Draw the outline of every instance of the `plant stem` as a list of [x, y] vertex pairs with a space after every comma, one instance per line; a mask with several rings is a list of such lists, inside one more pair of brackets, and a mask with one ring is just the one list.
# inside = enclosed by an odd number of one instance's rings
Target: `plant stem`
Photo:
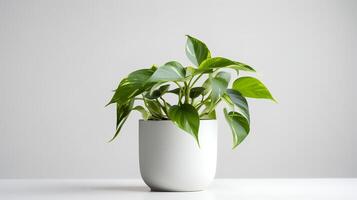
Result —
[[193, 78], [192, 76], [188, 83], [188, 86], [190, 86], [191, 82], [193, 79]]
[[209, 113], [213, 111], [217, 105], [221, 102], [221, 99], [219, 99], [211, 108], [209, 112]]
[[220, 103], [221, 99], [219, 99], [214, 105], [210, 107], [210, 110], [199, 115], [199, 117], [201, 117], [212, 112], [214, 109], [215, 111], [215, 107]]
[[146, 101], [144, 96], [142, 94], [142, 99], [144, 103], [144, 105], [148, 108], [149, 107]]
[[180, 106], [182, 103], [181, 101], [182, 97], [182, 90], [183, 90], [180, 84], [176, 81], [173, 82], [180, 88], [179, 92], [178, 103]]
[[180, 88], [182, 88], [180, 84], [176, 81], [172, 81]]
[[204, 105], [201, 101], [197, 106], [196, 106], [197, 111], [198, 110]]
[[199, 116], [200, 118], [205, 115], [209, 113], [207, 112], [203, 113], [202, 112]]
[[146, 107], [150, 114], [150, 115], [155, 117], [155, 116], [150, 110], [149, 108], [148, 110], [149, 107], [145, 99], [144, 95], [142, 95], [142, 99], [144, 103], [145, 107]]
[[[159, 104], [166, 115], [168, 118], [168, 112], [167, 114], [166, 106], [161, 104], [159, 100], [157, 98], [156, 100]], [[162, 99], [161, 96], [160, 98]], [[165, 102], [164, 103], [165, 105]]]
[[160, 96], [159, 98], [163, 101], [166, 106], [167, 102]]
[[185, 91], [184, 89], [185, 93], [185, 103], [188, 103], [189, 97], [189, 88], [186, 82], [184, 83], [185, 87]]
[[199, 110], [204, 104], [204, 95], [200, 95], [202, 96], [201, 101], [201, 102], [196, 105], [196, 109]]
[[168, 118], [167, 104], [167, 103], [164, 98], [160, 97], [159, 98], [163, 101], [164, 105], [164, 111]]
[[202, 77], [203, 73], [201, 73], [195, 80], [195, 82], [194, 80], [191, 86], [192, 88], [198, 80]]
[[[191, 89], [192, 88], [193, 88], [195, 84], [200, 78], [201, 76], [202, 78], [203, 73], [202, 73], [193, 81], [192, 85], [191, 83], [193, 79], [193, 77], [190, 79], [186, 87], [187, 87], [186, 92], [187, 97], [189, 100], [189, 96]], [[191, 99], [191, 104], [193, 104], [193, 100], [195, 99]], [[188, 100], [187, 101], [188, 103]]]

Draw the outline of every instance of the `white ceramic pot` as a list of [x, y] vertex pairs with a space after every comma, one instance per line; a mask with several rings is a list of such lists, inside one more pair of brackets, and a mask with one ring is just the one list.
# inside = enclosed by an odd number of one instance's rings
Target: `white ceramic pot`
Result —
[[214, 178], [216, 169], [217, 149], [217, 124], [216, 120], [200, 120], [199, 136], [200, 148], [193, 136], [176, 127], [170, 120], [154, 121], [150, 121], [139, 120], [139, 151], [140, 169], [141, 175], [144, 181], [152, 190], [159, 191], [197, 191], [202, 190], [211, 183]]

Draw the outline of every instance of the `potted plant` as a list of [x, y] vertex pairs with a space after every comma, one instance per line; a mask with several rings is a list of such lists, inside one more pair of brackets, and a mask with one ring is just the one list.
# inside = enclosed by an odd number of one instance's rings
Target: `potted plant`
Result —
[[[234, 80], [230, 86], [231, 75], [225, 70], [233, 70], [238, 76], [241, 71], [256, 72], [253, 68], [245, 64], [222, 57], [212, 57], [208, 48], [203, 42], [191, 36], [187, 36], [186, 49], [186, 55], [194, 66], [185, 67], [177, 61], [171, 61], [159, 67], [153, 66], [149, 68], [136, 70], [121, 81], [108, 105], [116, 104], [116, 131], [111, 141], [117, 137], [132, 110], [141, 112], [143, 119], [139, 121], [139, 152], [140, 170], [143, 180], [152, 190], [171, 191], [195, 191], [204, 189], [214, 178], [216, 167], [217, 139], [216, 106], [221, 102], [225, 102], [228, 108], [224, 108], [223, 112], [233, 134], [233, 148], [237, 147], [248, 135], [250, 128], [250, 116], [246, 97], [269, 99], [275, 101], [272, 95], [262, 82], [255, 78], [248, 76], [240, 77]], [[176, 96], [174, 101], [169, 101], [167, 95]]]

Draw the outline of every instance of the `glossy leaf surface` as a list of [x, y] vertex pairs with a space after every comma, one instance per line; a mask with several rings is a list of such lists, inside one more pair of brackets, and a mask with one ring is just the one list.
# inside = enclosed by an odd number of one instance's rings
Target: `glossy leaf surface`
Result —
[[142, 118], [145, 120], [149, 120], [148, 119], [150, 116], [149, 112], [142, 106], [137, 106], [135, 107], [131, 110], [136, 110], [140, 112], [142, 114]]
[[240, 114], [241, 113], [248, 121], [250, 120], [249, 111], [248, 103], [246, 99], [237, 91], [232, 89], [227, 89], [227, 92], [226, 92], [229, 97], [231, 101], [237, 108]]
[[191, 89], [190, 92], [190, 98], [196, 98], [204, 93], [205, 89], [204, 87], [195, 87]]
[[210, 52], [207, 46], [201, 41], [191, 36], [187, 35], [187, 39], [185, 51], [187, 56], [192, 63], [197, 66], [201, 64], [202, 62], [208, 58], [212, 57], [211, 56]]
[[228, 113], [226, 109], [224, 109], [224, 112], [226, 120], [228, 123], [231, 129], [233, 138], [233, 148], [237, 147], [246, 137], [250, 131], [249, 122], [244, 116], [237, 112], [233, 112], [233, 111]]
[[243, 96], [247, 97], [256, 98], [270, 99], [274, 101], [276, 101], [275, 100], [268, 89], [267, 88], [262, 82], [255, 78], [251, 77], [242, 77], [237, 79], [236, 79], [233, 84], [233, 89], [240, 92]]
[[171, 61], [160, 67], [155, 71], [148, 81], [151, 82], [156, 82], [175, 81], [181, 81], [185, 79], [185, 72], [186, 74], [184, 67], [179, 63], [175, 61]]
[[134, 100], [130, 100], [130, 101], [123, 104], [116, 103], [116, 118], [117, 116], [116, 123], [116, 131], [113, 137], [109, 142], [110, 142], [115, 139], [118, 135], [121, 129], [128, 117], [133, 107]]
[[232, 69], [246, 71], [255, 72], [255, 70], [251, 67], [243, 63], [242, 63], [235, 61], [230, 60], [222, 57], [215, 57], [206, 60], [200, 64], [199, 69], [200, 70], [206, 70], [218, 68], [230, 68]]
[[164, 85], [163, 85], [156, 89], [153, 87], [145, 96], [146, 98], [151, 99], [156, 99], [160, 97], [166, 93], [167, 92], [168, 92], [170, 85], [168, 84]]
[[226, 72], [219, 72], [215, 77], [210, 79], [211, 95], [211, 99], [213, 104], [217, 102], [224, 93], [225, 93], [229, 83], [230, 77], [230, 75]]
[[192, 105], [188, 104], [184, 104], [180, 105], [175, 105], [170, 108], [169, 112], [169, 116], [172, 121], [180, 128], [194, 136], [194, 137], [197, 141], [199, 144], [198, 138], [198, 134], [200, 121], [199, 116], [197, 111]]
[[151, 69], [141, 69], [133, 72], [128, 75], [128, 77], [123, 79], [120, 83], [118, 87], [115, 91], [114, 95], [108, 105], [112, 103], [117, 103], [122, 104], [127, 102], [128, 101], [132, 98], [140, 94], [148, 88], [150, 88], [153, 84], [149, 83], [145, 83], [151, 76], [154, 72], [154, 68]]

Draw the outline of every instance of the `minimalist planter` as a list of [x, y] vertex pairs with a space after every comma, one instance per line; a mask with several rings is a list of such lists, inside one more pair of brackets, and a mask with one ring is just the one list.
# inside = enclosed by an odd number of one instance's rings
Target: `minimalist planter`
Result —
[[[143, 180], [152, 190], [167, 191], [194, 191], [203, 190], [214, 179], [216, 167], [217, 147], [217, 135], [216, 108], [221, 103], [226, 103], [223, 113], [232, 133], [233, 149], [237, 147], [248, 136], [250, 129], [250, 117], [248, 103], [246, 97], [276, 101], [267, 88], [260, 80], [249, 76], [238, 77], [231, 84], [231, 76], [225, 69], [235, 70], [239, 75], [240, 71], [256, 72], [252, 67], [243, 63], [225, 58], [213, 56], [205, 43], [194, 37], [187, 35], [187, 40], [185, 50], [187, 56], [193, 65], [185, 66], [176, 61], [171, 61], [159, 66], [153, 65], [149, 68], [135, 70], [121, 80], [111, 99], [107, 105], [114, 104], [116, 108], [116, 132], [110, 141], [114, 140], [119, 134], [130, 114], [134, 111], [140, 112], [143, 120], [139, 121], [139, 141], [140, 169]], [[175, 98], [165, 98], [169, 95]]]
[[216, 120], [200, 120], [199, 136], [200, 148], [191, 135], [175, 126], [170, 120], [158, 120], [160, 121], [151, 120], [145, 121], [140, 119], [139, 124], [139, 151], [140, 169], [141, 175], [144, 181], [152, 190], [159, 191], [197, 191], [205, 189], [211, 183], [214, 178], [216, 169], [217, 147], [217, 124]]

